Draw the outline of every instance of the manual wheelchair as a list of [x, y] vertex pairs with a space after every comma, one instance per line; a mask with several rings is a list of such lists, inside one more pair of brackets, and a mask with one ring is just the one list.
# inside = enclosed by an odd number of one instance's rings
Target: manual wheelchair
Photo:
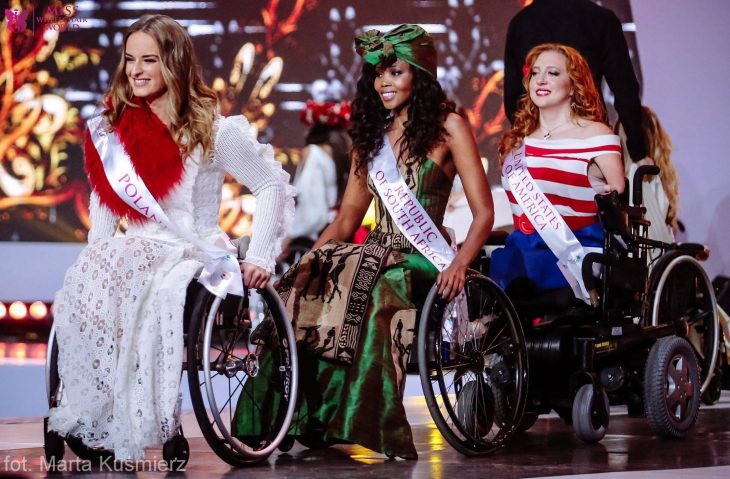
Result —
[[[583, 276], [593, 298], [591, 306], [575, 299], [570, 289], [526, 296], [510, 291], [503, 291], [485, 275], [475, 274], [468, 276], [462, 298], [446, 304], [433, 287], [422, 307], [416, 340], [418, 368], [428, 408], [441, 434], [457, 450], [466, 455], [479, 455], [491, 452], [534, 424], [539, 415], [554, 410], [573, 427], [576, 435], [585, 442], [598, 442], [607, 432], [610, 404], [626, 404], [630, 414], [645, 415], [655, 434], [668, 437], [684, 437], [696, 422], [700, 400], [711, 403], [718, 398], [721, 370], [718, 360], [719, 337], [716, 302], [712, 285], [697, 258], [705, 254], [702, 244], [666, 244], [647, 238], [648, 226], [641, 203], [641, 182], [645, 174], [658, 174], [658, 167], [641, 167], [634, 180], [633, 206], [617, 195], [596, 197], [600, 218], [606, 232], [602, 254], [588, 253], [583, 265]], [[593, 276], [593, 264], [603, 266], [600, 280]], [[655, 261], [650, 258], [651, 251], [662, 253]]]
[[[281, 300], [271, 286], [258, 290], [244, 289], [243, 297], [229, 295], [224, 299], [214, 296], [194, 279], [188, 286], [184, 316], [185, 355], [182, 370], [187, 373], [188, 386], [196, 420], [207, 443], [221, 459], [234, 466], [246, 466], [262, 462], [279, 446], [289, 427], [295, 409], [298, 387], [298, 365], [294, 334]], [[63, 458], [66, 444], [81, 459], [107, 463], [114, 458], [111, 451], [86, 447], [79, 439], [72, 437], [63, 438], [47, 428], [47, 417], [44, 421], [44, 449], [48, 464], [56, 464]], [[63, 385], [59, 378], [57, 365], [58, 353], [54, 326], [49, 337], [46, 365], [46, 387], [49, 407], [55, 406], [63, 393]], [[172, 470], [181, 470], [189, 459], [189, 447], [180, 425], [176, 434], [165, 443], [162, 450], [163, 458]], [[248, 421], [255, 424], [257, 435], [241, 438], [234, 437], [234, 417], [237, 404], [247, 399], [266, 406], [246, 409], [256, 416]], [[258, 368], [260, 359], [272, 362], [274, 366], [265, 373]], [[258, 327], [265, 323], [265, 340], [257, 339]], [[247, 243], [239, 243], [239, 257], [244, 258]], [[261, 400], [276, 393], [277, 401]]]

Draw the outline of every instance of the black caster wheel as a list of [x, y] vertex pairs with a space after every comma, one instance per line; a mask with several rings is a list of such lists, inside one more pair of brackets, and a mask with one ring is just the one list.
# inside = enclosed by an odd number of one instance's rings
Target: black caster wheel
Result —
[[278, 446], [279, 451], [283, 452], [287, 452], [291, 450], [294, 444], [295, 440], [293, 436], [285, 436], [282, 440]]
[[572, 423], [575, 434], [578, 438], [587, 443], [594, 443], [600, 441], [605, 435], [609, 420], [610, 408], [608, 397], [604, 389], [589, 383], [580, 387], [574, 399], [572, 410]]
[[175, 435], [163, 444], [163, 458], [167, 464], [169, 469], [174, 472], [183, 471], [187, 463], [188, 463], [190, 454], [188, 441], [181, 435]]

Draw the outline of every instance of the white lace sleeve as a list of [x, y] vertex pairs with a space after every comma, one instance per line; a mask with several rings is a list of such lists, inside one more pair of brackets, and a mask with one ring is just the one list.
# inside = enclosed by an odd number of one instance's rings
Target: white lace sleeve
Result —
[[101, 204], [98, 195], [92, 190], [90, 200], [90, 206], [89, 211], [90, 215], [91, 227], [88, 234], [88, 242], [91, 243], [96, 240], [102, 238], [108, 238], [114, 236], [120, 219], [105, 206]]
[[213, 162], [230, 174], [240, 183], [247, 187], [256, 196], [256, 209], [253, 221], [251, 242], [245, 259], [248, 263], [265, 268], [268, 272], [273, 272], [276, 258], [281, 251], [281, 240], [294, 214], [294, 197], [297, 191], [289, 183], [289, 176], [275, 159], [273, 149], [270, 145], [262, 145], [251, 137], [251, 128], [244, 116], [221, 118], [218, 124]]

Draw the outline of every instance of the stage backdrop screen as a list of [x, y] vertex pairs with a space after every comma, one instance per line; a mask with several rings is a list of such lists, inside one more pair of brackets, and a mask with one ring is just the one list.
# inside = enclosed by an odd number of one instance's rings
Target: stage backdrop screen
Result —
[[[222, 115], [244, 114], [258, 130], [259, 141], [273, 144], [278, 160], [293, 174], [303, 145], [305, 129], [297, 115], [307, 99], [352, 99], [362, 62], [353, 49], [353, 37], [370, 28], [385, 30], [404, 22], [421, 24], [436, 38], [439, 54], [439, 81], [471, 123], [482, 156], [488, 160], [490, 182], [497, 182], [496, 145], [507, 124], [501, 107], [504, 40], [509, 19], [525, 4], [525, 0], [340, 0], [95, 1], [59, 2], [10, 0], [6, 5], [0, 31], [0, 130], [0, 241], [37, 241], [84, 242], [89, 227], [88, 206], [89, 187], [83, 168], [82, 140], [85, 121], [99, 111], [100, 100], [119, 61], [123, 30], [143, 14], [152, 11], [169, 15], [179, 21], [192, 37], [205, 79], [219, 95]], [[254, 202], [246, 190], [231, 181], [226, 181], [220, 218], [225, 230], [233, 236], [249, 233]], [[604, 0], [600, 3], [614, 10], [622, 22], [640, 76], [629, 0]]]

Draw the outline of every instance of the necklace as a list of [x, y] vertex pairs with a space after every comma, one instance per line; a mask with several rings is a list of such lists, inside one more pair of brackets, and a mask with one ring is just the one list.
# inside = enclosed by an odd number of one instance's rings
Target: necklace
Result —
[[551, 138], [551, 133], [557, 129], [571, 122], [572, 118], [556, 126], [551, 128], [547, 128], [542, 125], [541, 123], [540, 128], [543, 132], [545, 132], [542, 139], [547, 140]]

